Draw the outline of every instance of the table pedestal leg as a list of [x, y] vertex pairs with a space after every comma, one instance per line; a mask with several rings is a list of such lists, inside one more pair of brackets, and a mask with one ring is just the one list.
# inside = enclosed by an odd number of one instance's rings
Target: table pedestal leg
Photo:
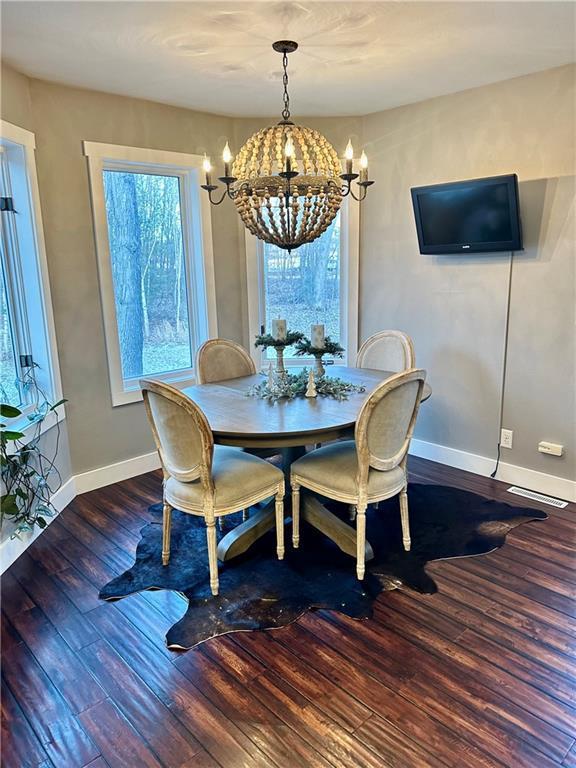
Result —
[[[301, 518], [328, 537], [345, 553], [356, 559], [356, 528], [347, 524], [329, 510], [313, 495], [307, 493], [302, 497], [301, 508]], [[373, 559], [375, 553], [367, 540], [365, 546], [365, 561]]]
[[275, 527], [274, 499], [262, 508], [251, 508], [251, 514], [248, 520], [237, 526], [220, 540], [217, 549], [218, 559], [223, 562], [231, 559], [243, 553], [256, 541], [269, 531]]

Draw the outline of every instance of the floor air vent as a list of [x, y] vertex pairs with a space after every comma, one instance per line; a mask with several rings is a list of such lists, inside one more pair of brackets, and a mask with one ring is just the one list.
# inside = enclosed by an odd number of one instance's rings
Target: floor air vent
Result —
[[507, 489], [507, 492], [556, 507], [557, 508], [563, 508], [567, 506], [568, 502], [525, 489], [520, 487], [512, 486]]

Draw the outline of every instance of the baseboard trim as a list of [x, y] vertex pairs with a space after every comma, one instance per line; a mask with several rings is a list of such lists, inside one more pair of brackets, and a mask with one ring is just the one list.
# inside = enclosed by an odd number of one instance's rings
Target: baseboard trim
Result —
[[[500, 462], [496, 479], [506, 483], [523, 487], [572, 502], [576, 502], [576, 481], [562, 478], [534, 470], [503, 462]], [[441, 445], [417, 439], [412, 439], [410, 449], [410, 454], [418, 457], [427, 459], [487, 477], [493, 472], [495, 465], [495, 459], [471, 453]]]
[[[35, 527], [32, 531], [21, 534], [19, 538], [8, 538], [0, 543], [0, 574], [4, 572], [33, 542], [45, 529]], [[76, 496], [75, 479], [76, 478], [72, 477], [62, 485], [60, 489], [53, 495], [51, 500], [56, 510], [56, 514], [52, 517], [46, 518], [48, 526], [58, 515]]]
[[160, 465], [159, 457], [157, 452], [153, 452], [75, 475], [76, 494], [80, 494], [122, 481], [158, 469]]
[[[57, 516], [77, 495], [93, 490], [152, 471], [160, 467], [158, 453], [154, 452], [75, 475], [65, 482], [59, 490], [52, 496], [52, 502], [57, 512], [56, 516], [46, 519], [49, 525]], [[12, 539], [8, 538], [0, 543], [0, 575], [23, 553], [44, 530], [36, 527], [33, 531], [23, 534], [18, 538]]]
[[[158, 454], [153, 452], [75, 475], [65, 482], [51, 500], [59, 514], [77, 495], [93, 490], [158, 469], [160, 465]], [[518, 466], [501, 462], [496, 479], [576, 503], [576, 482]], [[427, 459], [484, 476], [490, 476], [495, 464], [494, 459], [417, 439], [412, 439], [410, 453], [415, 456]], [[0, 543], [0, 573], [4, 572], [27, 548], [43, 531], [38, 528], [28, 534], [24, 534], [18, 539], [7, 539]], [[56, 515], [48, 520], [48, 525], [55, 519]]]

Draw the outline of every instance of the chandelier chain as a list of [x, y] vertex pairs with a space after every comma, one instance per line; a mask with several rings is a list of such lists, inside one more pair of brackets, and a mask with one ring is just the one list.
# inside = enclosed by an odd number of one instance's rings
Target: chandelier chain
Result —
[[284, 88], [283, 95], [284, 108], [282, 112], [282, 117], [285, 121], [289, 120], [290, 116], [290, 103], [288, 91], [288, 75], [287, 71], [288, 61], [288, 56], [286, 51], [284, 51], [283, 56], [283, 84]]

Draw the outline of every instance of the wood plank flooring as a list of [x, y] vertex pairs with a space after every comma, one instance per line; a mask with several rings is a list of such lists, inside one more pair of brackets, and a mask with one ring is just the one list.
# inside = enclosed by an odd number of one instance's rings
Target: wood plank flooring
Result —
[[[2, 578], [2, 765], [6, 768], [360, 768], [529, 768], [576, 767], [575, 723], [576, 699], [575, 503], [562, 510], [544, 506], [551, 519], [517, 527], [501, 550], [481, 557], [433, 563], [428, 569], [439, 585], [439, 594], [428, 596], [401, 591], [381, 595], [371, 621], [359, 622], [331, 612], [310, 613], [289, 627], [271, 632], [239, 633], [215, 639], [188, 653], [169, 652], [164, 645], [165, 631], [184, 613], [184, 599], [170, 592], [149, 592], [106, 605], [97, 599], [98, 588], [130, 565], [140, 529], [150, 518], [146, 507], [160, 498], [160, 474], [152, 473], [77, 497]], [[448, 484], [524, 507], [532, 503], [505, 493], [506, 485], [419, 459], [410, 460], [410, 474], [413, 481]]]

